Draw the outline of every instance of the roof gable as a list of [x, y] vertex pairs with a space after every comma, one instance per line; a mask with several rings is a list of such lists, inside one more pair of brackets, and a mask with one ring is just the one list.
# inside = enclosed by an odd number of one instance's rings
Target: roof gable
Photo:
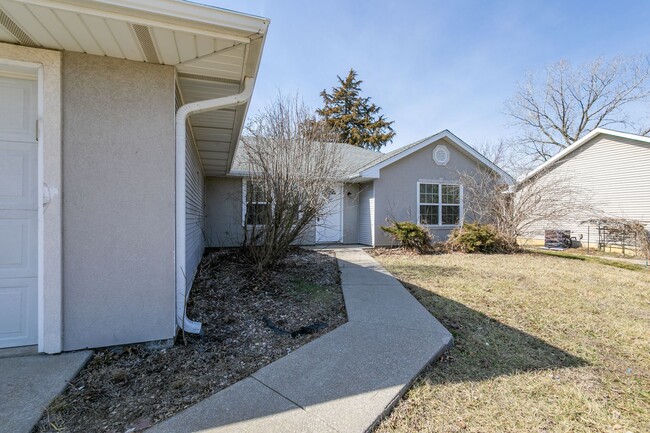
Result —
[[541, 164], [529, 173], [519, 178], [519, 182], [524, 182], [541, 172], [550, 169], [559, 161], [564, 158], [595, 138], [601, 135], [605, 135], [617, 138], [620, 138], [632, 140], [643, 143], [650, 144], [650, 137], [644, 136], [601, 128], [596, 128], [588, 134], [583, 137], [548, 160]]
[[449, 143], [455, 146], [471, 158], [499, 174], [505, 182], [512, 183], [513, 179], [510, 175], [462, 140], [448, 130], [444, 130], [438, 133], [402, 147], [384, 155], [376, 161], [373, 161], [359, 170], [358, 177], [379, 178], [381, 169], [398, 161], [444, 138]]

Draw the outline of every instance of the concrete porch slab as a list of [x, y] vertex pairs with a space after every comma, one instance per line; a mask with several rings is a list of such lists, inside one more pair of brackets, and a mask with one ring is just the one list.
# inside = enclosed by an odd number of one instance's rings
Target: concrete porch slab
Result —
[[40, 355], [5, 358], [0, 359], [0, 397], [0, 428], [0, 432], [29, 433], [51, 401], [64, 390], [69, 380], [73, 378], [91, 357], [93, 351], [80, 351], [54, 355]]

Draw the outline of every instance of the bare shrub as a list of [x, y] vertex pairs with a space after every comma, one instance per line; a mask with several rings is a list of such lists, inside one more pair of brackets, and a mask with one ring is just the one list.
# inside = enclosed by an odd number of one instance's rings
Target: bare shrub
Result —
[[544, 176], [547, 172], [542, 172], [531, 178], [509, 185], [497, 174], [491, 171], [481, 169], [476, 171], [458, 173], [464, 189], [464, 213], [467, 220], [492, 225], [512, 245], [517, 245], [517, 238], [531, 237], [543, 227], [563, 224], [570, 220], [579, 220], [600, 214], [592, 203], [591, 194], [582, 188], [569, 177], [562, 177], [558, 175]]
[[303, 235], [316, 219], [324, 216], [331, 191], [338, 187], [340, 180], [341, 151], [339, 145], [335, 144], [336, 134], [325, 124], [317, 121], [311, 111], [296, 97], [279, 96], [256, 115], [246, 127], [246, 136], [242, 138], [243, 148], [248, 165], [249, 177], [246, 184], [245, 235], [244, 244], [259, 271], [272, 266], [288, 252], [291, 245]]

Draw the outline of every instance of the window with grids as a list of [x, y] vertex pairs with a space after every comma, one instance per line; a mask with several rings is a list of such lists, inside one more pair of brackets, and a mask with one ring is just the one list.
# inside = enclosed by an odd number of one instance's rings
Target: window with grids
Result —
[[420, 224], [427, 225], [458, 225], [460, 222], [461, 189], [459, 185], [450, 185], [431, 183], [419, 183], [419, 189], [418, 220]]
[[263, 225], [268, 217], [271, 210], [272, 203], [270, 199], [258, 185], [251, 181], [246, 181], [246, 213], [245, 217], [246, 225]]

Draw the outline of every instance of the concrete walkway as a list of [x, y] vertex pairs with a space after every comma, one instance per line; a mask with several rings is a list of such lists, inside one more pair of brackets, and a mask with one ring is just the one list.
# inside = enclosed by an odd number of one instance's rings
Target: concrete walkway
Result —
[[0, 358], [0, 432], [23, 433], [30, 432], [43, 413], [45, 409], [53, 399], [63, 391], [67, 384], [85, 364], [92, 355], [92, 351], [81, 351], [54, 355], [40, 355]]
[[416, 301], [397, 280], [360, 248], [347, 248], [336, 251], [341, 273], [343, 291], [349, 319], [347, 323], [267, 366], [250, 376], [148, 430], [152, 432], [256, 432], [365, 432], [390, 410], [420, 371], [452, 344], [452, 335]]

